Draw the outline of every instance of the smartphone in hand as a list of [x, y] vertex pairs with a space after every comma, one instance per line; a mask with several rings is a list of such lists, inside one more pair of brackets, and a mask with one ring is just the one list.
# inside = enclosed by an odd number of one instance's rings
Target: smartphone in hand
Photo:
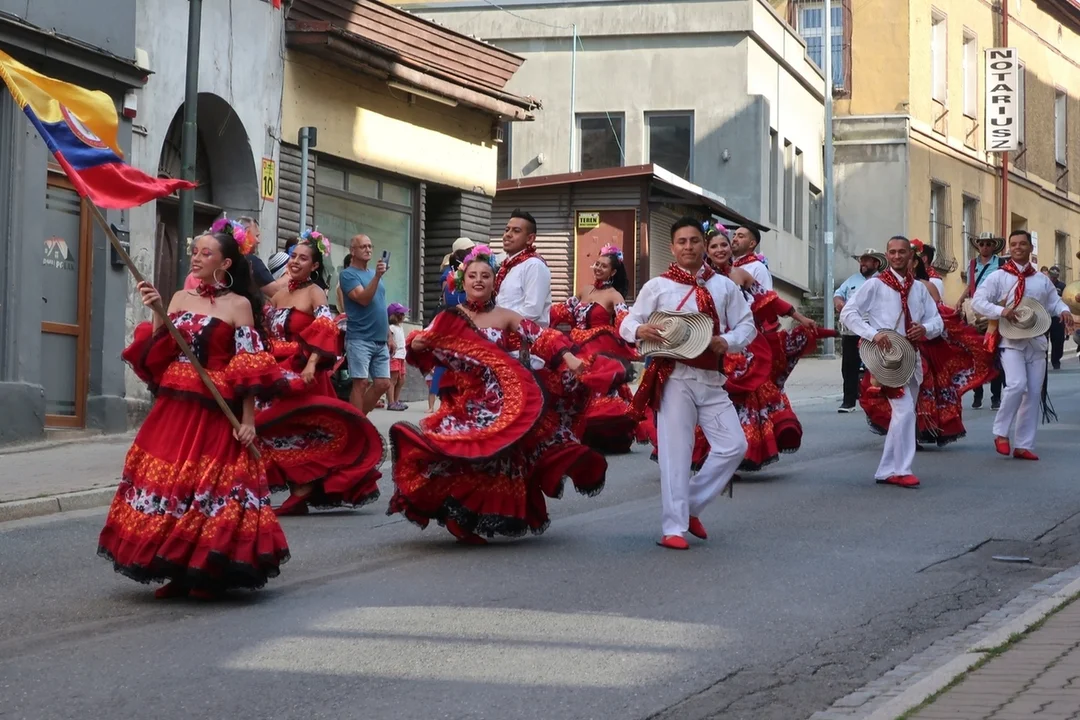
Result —
[[381, 261], [383, 262], [387, 269], [389, 269], [390, 263], [390, 258], [391, 254], [390, 251], [385, 250], [382, 252]]

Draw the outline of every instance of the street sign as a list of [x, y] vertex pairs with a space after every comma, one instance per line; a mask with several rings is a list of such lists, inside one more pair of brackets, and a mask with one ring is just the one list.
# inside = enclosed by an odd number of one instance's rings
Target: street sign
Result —
[[275, 164], [272, 159], [262, 158], [261, 194], [262, 199], [272, 201], [274, 200], [276, 192], [276, 185]]
[[1019, 106], [1019, 62], [1017, 50], [1013, 48], [987, 48], [986, 53], [985, 80], [985, 147], [988, 152], [1011, 152], [1020, 149], [1019, 121], [1022, 110]]
[[579, 212], [577, 226], [581, 229], [589, 229], [599, 227], [600, 223], [600, 212]]

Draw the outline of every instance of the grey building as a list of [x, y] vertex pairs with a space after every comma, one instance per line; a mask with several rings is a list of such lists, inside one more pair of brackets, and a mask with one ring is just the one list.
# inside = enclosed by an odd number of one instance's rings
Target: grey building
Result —
[[[0, 89], [0, 409], [0, 444], [42, 438], [48, 428], [118, 431], [127, 427], [124, 370], [119, 358], [124, 343], [128, 280], [124, 267], [114, 260], [107, 240], [10, 94]], [[125, 94], [142, 84], [145, 74], [135, 66], [135, 0], [97, 0], [92, 3], [74, 3], [67, 0], [0, 0], [0, 48], [21, 62], [49, 76], [108, 93], [121, 107]], [[121, 117], [120, 144], [126, 153], [130, 148], [131, 125]], [[127, 212], [109, 211], [106, 218], [122, 231], [127, 227]]]

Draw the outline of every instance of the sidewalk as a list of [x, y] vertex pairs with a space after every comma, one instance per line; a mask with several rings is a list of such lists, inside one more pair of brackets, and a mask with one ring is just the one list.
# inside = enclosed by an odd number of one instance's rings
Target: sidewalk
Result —
[[1021, 638], [988, 653], [989, 660], [963, 677], [958, 684], [946, 690], [924, 707], [901, 716], [902, 720], [1061, 720], [1080, 718], [1080, 604], [1074, 600], [1047, 618], [1043, 624]]

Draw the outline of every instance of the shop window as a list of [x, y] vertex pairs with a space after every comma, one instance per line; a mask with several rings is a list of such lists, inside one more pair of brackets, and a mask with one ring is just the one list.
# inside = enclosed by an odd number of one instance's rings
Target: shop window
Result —
[[622, 115], [607, 113], [603, 115], [591, 116], [579, 116], [578, 123], [580, 153], [579, 170], [583, 171], [619, 167], [623, 166], [625, 157], [624, 148], [624, 119]]
[[692, 178], [693, 136], [693, 113], [646, 113], [646, 121], [648, 132], [648, 145], [647, 150], [649, 161], [687, 180]]

